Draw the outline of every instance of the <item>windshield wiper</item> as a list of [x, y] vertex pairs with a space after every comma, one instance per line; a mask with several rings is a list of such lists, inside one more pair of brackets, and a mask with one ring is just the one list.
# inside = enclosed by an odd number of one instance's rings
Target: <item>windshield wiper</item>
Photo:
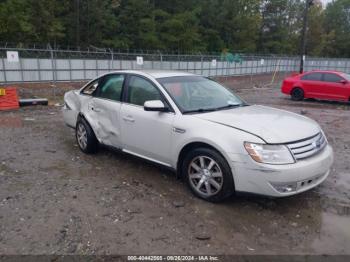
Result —
[[221, 110], [233, 108], [246, 106], [248, 105], [243, 103], [241, 104], [229, 104], [225, 106], [216, 108], [216, 110]]
[[203, 109], [203, 108], [192, 110], [188, 110], [183, 112], [183, 114], [192, 113], [198, 113], [211, 112], [221, 110], [233, 108], [239, 107], [248, 106], [248, 104], [243, 103], [241, 104], [231, 104], [221, 107], [213, 108]]
[[201, 109], [190, 110], [184, 111], [183, 114], [194, 113], [196, 113], [199, 112], [197, 113], [210, 112], [218, 110], [215, 108], [211, 108], [207, 109], [199, 108]]

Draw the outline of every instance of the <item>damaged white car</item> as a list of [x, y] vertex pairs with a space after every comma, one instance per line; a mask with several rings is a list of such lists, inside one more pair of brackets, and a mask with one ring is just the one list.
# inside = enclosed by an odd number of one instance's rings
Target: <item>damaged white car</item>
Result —
[[71, 91], [65, 94], [63, 112], [65, 124], [76, 129], [76, 139], [81, 150], [86, 153], [95, 153], [99, 145], [103, 144], [174, 169], [183, 177], [196, 196], [211, 201], [219, 201], [237, 192], [243, 192], [278, 197], [293, 195], [310, 189], [322, 183], [328, 176], [333, 160], [333, 151], [319, 125], [314, 121], [306, 117], [285, 111], [257, 105], [248, 105], [232, 92], [216, 82], [206, 78], [188, 73], [161, 71], [118, 71], [106, 74], [91, 81], [79, 90]]

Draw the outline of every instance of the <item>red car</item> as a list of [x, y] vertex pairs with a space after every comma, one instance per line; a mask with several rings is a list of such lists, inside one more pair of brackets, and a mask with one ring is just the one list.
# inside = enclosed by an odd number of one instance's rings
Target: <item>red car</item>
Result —
[[283, 81], [281, 91], [285, 94], [291, 95], [292, 100], [296, 100], [299, 101], [305, 98], [312, 98], [330, 100], [346, 101], [350, 101], [350, 75], [345, 73], [334, 71], [322, 71], [318, 70], [316, 71], [312, 71], [301, 74], [295, 75], [287, 78]]

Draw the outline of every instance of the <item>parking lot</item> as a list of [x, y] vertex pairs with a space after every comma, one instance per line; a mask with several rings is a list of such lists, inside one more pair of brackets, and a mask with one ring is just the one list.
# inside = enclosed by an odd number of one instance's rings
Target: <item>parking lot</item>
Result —
[[[346, 103], [312, 101], [294, 102], [279, 92], [279, 84], [261, 86], [258, 79], [254, 82], [239, 78], [221, 78], [222, 82], [231, 87], [249, 104], [261, 104], [291, 111], [308, 116], [319, 122], [335, 152], [335, 162], [330, 175], [322, 185], [308, 192], [292, 197], [280, 199], [269, 199], [258, 197], [232, 197], [223, 203], [213, 204], [195, 198], [182, 181], [177, 179], [171, 171], [128, 155], [102, 148], [97, 155], [85, 155], [79, 149], [74, 138], [74, 130], [64, 126], [59, 106], [52, 105], [62, 101], [62, 92], [73, 86], [67, 83], [55, 94], [55, 100], [47, 107], [27, 107], [16, 111], [0, 112], [0, 254], [136, 254], [243, 254], [350, 254], [350, 105]], [[48, 96], [50, 88], [42, 84], [39, 89], [33, 85], [21, 91], [22, 96], [37, 95]]]

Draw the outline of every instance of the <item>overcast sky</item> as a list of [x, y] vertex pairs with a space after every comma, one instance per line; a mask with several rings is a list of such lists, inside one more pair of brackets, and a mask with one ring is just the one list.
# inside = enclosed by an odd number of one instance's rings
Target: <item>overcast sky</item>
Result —
[[322, 4], [326, 4], [332, 1], [333, 0], [320, 0], [324, 3]]

